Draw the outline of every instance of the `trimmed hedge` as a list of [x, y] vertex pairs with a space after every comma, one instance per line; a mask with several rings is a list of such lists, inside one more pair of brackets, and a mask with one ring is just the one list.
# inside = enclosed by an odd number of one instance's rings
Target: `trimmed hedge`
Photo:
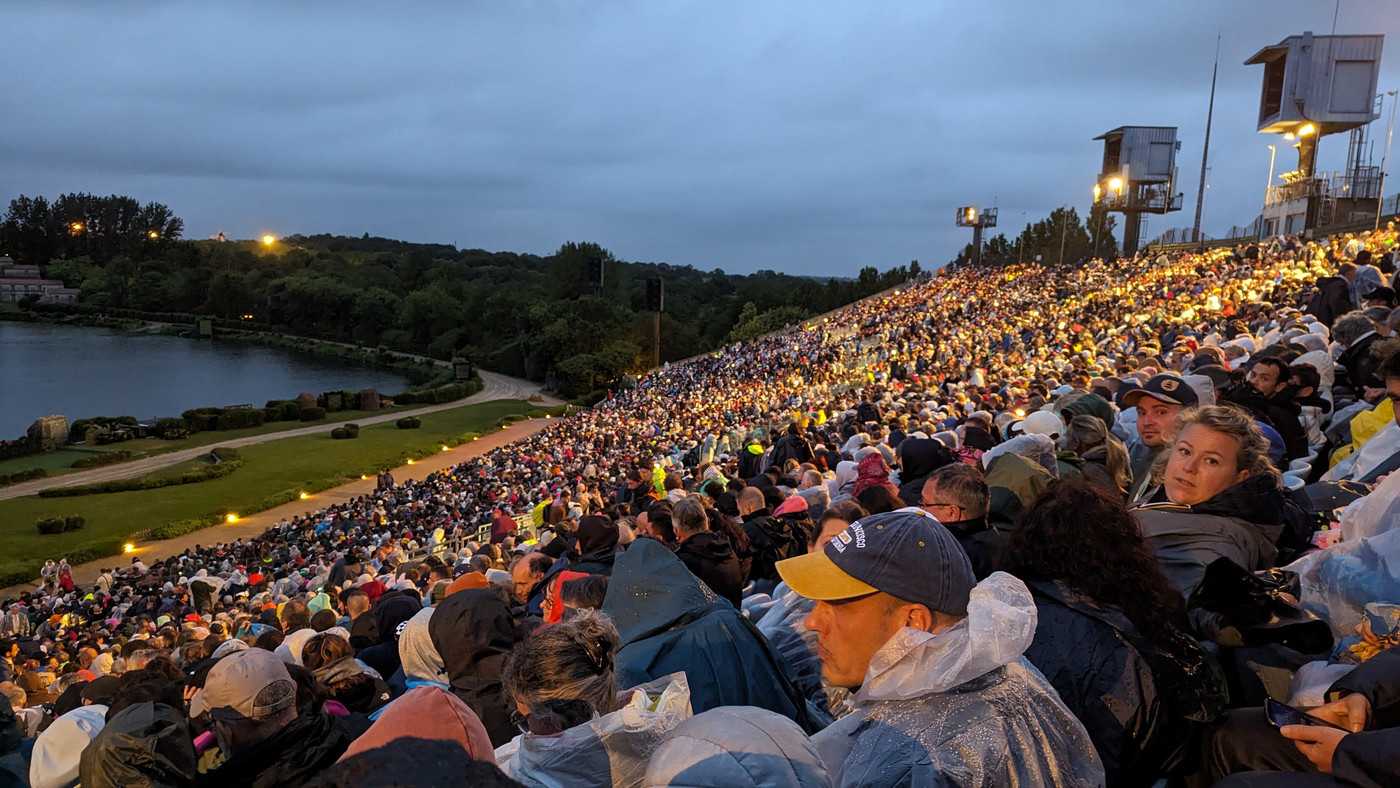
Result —
[[48, 470], [41, 468], [37, 468], [20, 471], [7, 475], [0, 475], [0, 486], [6, 486], [36, 479], [45, 478], [48, 476]]
[[396, 405], [413, 404], [439, 404], [459, 400], [480, 392], [484, 384], [479, 378], [459, 383], [425, 390], [417, 392], [404, 392], [390, 397]]
[[266, 415], [262, 409], [240, 408], [225, 411], [217, 418], [216, 429], [222, 431], [244, 429], [261, 426], [264, 422]]
[[91, 427], [110, 429], [120, 426], [138, 426], [138, 420], [132, 416], [104, 417], [99, 416], [76, 420], [70, 426], [70, 433], [82, 433]]
[[132, 458], [132, 452], [125, 450], [119, 450], [76, 459], [70, 466], [76, 469], [84, 469], [100, 467], [128, 461]]
[[395, 424], [400, 429], [416, 429], [421, 427], [421, 419], [415, 416], [411, 416], [396, 420]]
[[332, 439], [353, 439], [358, 438], [360, 429], [358, 424], [348, 423], [332, 430], [331, 435]]
[[82, 529], [85, 525], [85, 519], [79, 516], [45, 518], [38, 520], [36, 524], [40, 535], [51, 535], [74, 532]]
[[121, 479], [87, 485], [52, 488], [40, 491], [37, 495], [42, 498], [72, 497], [140, 490], [146, 490], [208, 481], [230, 475], [242, 465], [242, 458], [234, 448], [219, 447], [210, 452], [220, 462], [207, 468], [187, 472], [178, 476], [151, 478], [139, 478]]
[[327, 409], [319, 407], [301, 408], [299, 417], [301, 421], [306, 422], [320, 420], [326, 419]]
[[191, 430], [188, 423], [183, 418], [165, 418], [157, 421], [152, 431], [157, 438], [164, 440], [180, 440], [189, 437]]

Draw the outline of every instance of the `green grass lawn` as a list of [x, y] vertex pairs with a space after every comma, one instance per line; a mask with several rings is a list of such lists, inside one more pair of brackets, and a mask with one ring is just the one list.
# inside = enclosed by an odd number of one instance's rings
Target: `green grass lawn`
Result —
[[[358, 440], [332, 440], [329, 423], [321, 434], [281, 439], [239, 449], [245, 463], [237, 471], [225, 477], [207, 482], [155, 489], [46, 500], [35, 496], [0, 501], [0, 575], [35, 567], [48, 558], [57, 559], [67, 552], [95, 544], [106, 544], [171, 521], [205, 517], [221, 509], [245, 514], [266, 507], [269, 498], [302, 490], [320, 490], [377, 470], [400, 465], [410, 455], [422, 457], [444, 443], [455, 444], [495, 429], [503, 417], [524, 414], [534, 406], [518, 400], [498, 400], [422, 415], [422, 428], [402, 431], [392, 422], [362, 427]], [[80, 515], [87, 520], [83, 531], [59, 535], [40, 536], [34, 524], [42, 517]]]
[[121, 450], [131, 451], [133, 460], [178, 450], [206, 446], [212, 447], [237, 438], [268, 434], [324, 424], [328, 432], [333, 426], [379, 415], [424, 407], [420, 405], [405, 405], [373, 411], [343, 411], [327, 414], [327, 418], [318, 422], [284, 421], [272, 422], [251, 428], [236, 430], [199, 432], [183, 440], [168, 441], [151, 438], [141, 439], [103, 446], [65, 446], [57, 451], [0, 461], [0, 476], [34, 468], [47, 469], [50, 477], [72, 472], [71, 464], [74, 460], [94, 453]]
[[70, 465], [75, 460], [118, 448], [118, 446], [96, 448], [74, 447], [63, 447], [56, 451], [21, 457], [0, 461], [0, 475], [6, 475], [35, 468], [42, 468], [48, 471], [50, 476], [73, 470]]

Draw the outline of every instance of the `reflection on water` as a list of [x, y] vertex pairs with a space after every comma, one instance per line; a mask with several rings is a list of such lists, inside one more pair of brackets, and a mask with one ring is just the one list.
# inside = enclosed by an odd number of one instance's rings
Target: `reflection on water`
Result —
[[71, 420], [92, 416], [132, 415], [140, 419], [175, 416], [190, 408], [250, 403], [259, 408], [269, 399], [291, 399], [303, 390], [318, 394], [329, 390], [374, 388], [388, 395], [403, 390], [408, 383], [402, 375], [284, 350], [222, 340], [196, 340], [154, 335], [131, 335], [107, 329], [0, 321], [0, 438], [18, 438], [38, 416], [65, 415]]

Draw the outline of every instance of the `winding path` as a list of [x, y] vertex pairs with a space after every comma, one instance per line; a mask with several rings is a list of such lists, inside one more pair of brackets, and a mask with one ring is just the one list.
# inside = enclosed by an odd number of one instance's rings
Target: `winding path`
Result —
[[[44, 478], [0, 488], [0, 501], [35, 494], [41, 490], [62, 487], [69, 487], [142, 476], [163, 468], [207, 454], [214, 446], [243, 447], [291, 437], [320, 434], [327, 429], [326, 423], [315, 423], [310, 426], [283, 431], [231, 439], [214, 444], [177, 450], [114, 465], [101, 467], [51, 478]], [[353, 419], [358, 424], [365, 425], [386, 422], [414, 415], [421, 415], [489, 401], [508, 399], [528, 400], [537, 394], [543, 398], [542, 405], [558, 405], [561, 401], [542, 395], [540, 384], [479, 369], [483, 390], [465, 399], [419, 408]]]

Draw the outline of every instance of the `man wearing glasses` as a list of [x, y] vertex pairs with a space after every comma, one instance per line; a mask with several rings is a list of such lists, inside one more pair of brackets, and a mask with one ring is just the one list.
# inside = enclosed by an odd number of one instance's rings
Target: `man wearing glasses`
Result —
[[1004, 543], [1004, 536], [988, 524], [989, 490], [980, 467], [956, 463], [936, 469], [924, 483], [919, 508], [935, 517], [957, 540], [967, 554], [976, 578], [980, 580], [991, 574]]

